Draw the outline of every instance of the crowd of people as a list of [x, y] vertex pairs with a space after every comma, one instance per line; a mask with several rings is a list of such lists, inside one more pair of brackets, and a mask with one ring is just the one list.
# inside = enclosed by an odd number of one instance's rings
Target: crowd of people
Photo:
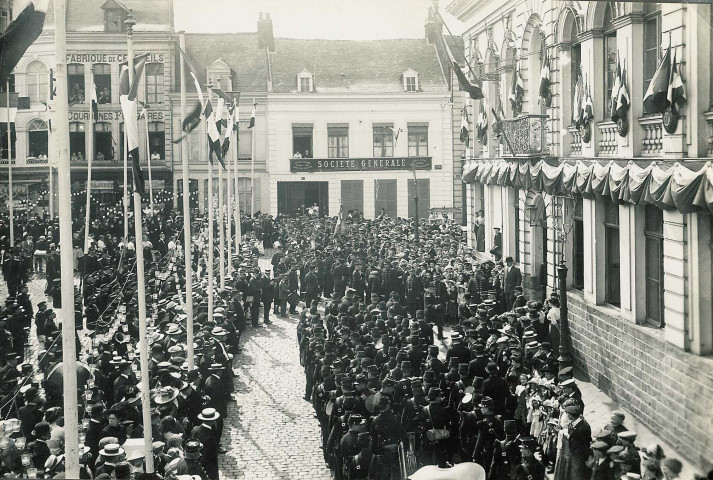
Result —
[[[621, 412], [601, 432], [591, 432], [569, 358], [559, 356], [559, 299], [553, 294], [546, 302], [528, 301], [522, 289], [522, 276], [512, 260], [478, 262], [464, 243], [462, 228], [454, 222], [423, 223], [417, 239], [411, 221], [383, 216], [373, 221], [354, 216], [340, 229], [335, 218], [256, 215], [242, 219], [244, 243], [223, 291], [217, 291], [209, 321], [205, 221], [193, 218], [193, 285], [195, 366], [188, 368], [181, 214], [167, 207], [146, 218], [145, 252], [149, 322], [151, 425], [155, 474], [144, 474], [143, 426], [138, 361], [138, 296], [135, 269], [135, 238], [122, 243], [123, 217], [113, 209], [104, 209], [91, 224], [91, 248], [82, 255], [83, 219], [74, 220], [77, 285], [74, 306], [78, 357], [86, 369], [78, 375], [82, 478], [106, 479], [181, 478], [219, 479], [218, 459], [230, 446], [220, 444], [228, 404], [233, 401], [233, 359], [240, 354], [241, 331], [271, 323], [271, 315], [295, 320], [305, 380], [304, 400], [311, 402], [321, 427], [324, 458], [336, 479], [395, 479], [419, 466], [475, 462], [485, 469], [489, 479], [542, 479], [549, 470], [557, 480], [640, 478], [676, 479], [682, 463], [665, 455], [659, 446], [640, 449]], [[48, 294], [59, 291], [58, 228], [56, 219], [25, 217], [15, 223], [16, 247], [9, 248], [7, 220], [0, 220], [3, 274], [10, 292], [0, 313], [0, 473], [17, 474], [30, 467], [50, 478], [63, 478], [64, 450], [61, 330], [55, 310], [61, 306], [59, 297], [33, 305], [26, 286], [31, 278], [46, 277]], [[271, 270], [258, 267], [259, 241], [271, 255]], [[29, 357], [30, 331], [41, 348], [34, 365]]]

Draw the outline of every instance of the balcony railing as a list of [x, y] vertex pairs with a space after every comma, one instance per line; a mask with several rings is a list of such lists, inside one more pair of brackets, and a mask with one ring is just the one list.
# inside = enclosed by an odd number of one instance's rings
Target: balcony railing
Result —
[[642, 156], [655, 156], [660, 154], [663, 150], [663, 132], [662, 115], [653, 115], [651, 116], [643, 117], [638, 120], [643, 129], [644, 133], [642, 140], [642, 148], [641, 152]]
[[599, 155], [606, 156], [616, 155], [618, 153], [617, 130], [616, 123], [609, 120], [597, 124], [598, 134]]
[[582, 141], [581, 134], [576, 126], [573, 125], [568, 127], [568, 132], [570, 136], [570, 155], [581, 155], [582, 151]]
[[533, 156], [544, 156], [549, 155], [549, 146], [547, 140], [547, 122], [549, 117], [545, 115], [524, 114], [516, 118], [503, 120], [503, 127], [512, 151], [506, 148], [504, 154], [507, 155], [528, 157]]

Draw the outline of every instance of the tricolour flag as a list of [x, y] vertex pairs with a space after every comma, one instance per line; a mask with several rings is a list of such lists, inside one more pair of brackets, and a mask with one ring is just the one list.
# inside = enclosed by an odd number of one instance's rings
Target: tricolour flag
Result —
[[582, 93], [582, 79], [581, 75], [578, 75], [574, 89], [572, 107], [572, 122], [575, 126], [579, 127], [582, 122], [582, 100], [583, 102]]
[[257, 103], [255, 102], [254, 102], [250, 120], [248, 127], [248, 128], [252, 128], [255, 126], [256, 114], [256, 107]]
[[467, 148], [469, 145], [469, 123], [467, 111], [467, 108], [464, 106], [462, 110], [462, 115], [460, 135], [460, 140]]
[[23, 10], [14, 21], [9, 24], [6, 30], [0, 37], [0, 84], [4, 85], [12, 71], [23, 56], [30, 45], [38, 38], [42, 31], [49, 0], [32, 0]]
[[487, 135], [488, 127], [487, 110], [485, 106], [485, 101], [481, 100], [480, 110], [477, 123], [477, 137], [480, 142], [483, 146], [487, 146]]
[[480, 99], [484, 98], [483, 92], [481, 87], [479, 84], [473, 83], [468, 79], [457, 63], [453, 60], [452, 66], [456, 74], [459, 84], [461, 90], [469, 94], [470, 98], [475, 99]]
[[[202, 91], [202, 87], [197, 77], [192, 63], [184, 51], [179, 46], [178, 48], [180, 53], [189, 69], [189, 73], [193, 80], [197, 95], [198, 95], [198, 101], [191, 108], [182, 122], [182, 128], [183, 135], [179, 138], [173, 141], [174, 144], [179, 143], [189, 135], [196, 128], [200, 125], [201, 114], [203, 110], [204, 99]], [[182, 77], [181, 82], [185, 81]]]
[[90, 94], [90, 106], [92, 113], [94, 122], [97, 122], [98, 116], [98, 105], [97, 92], [96, 86], [93, 82]]
[[650, 114], [659, 113], [663, 113], [667, 107], [667, 99], [671, 74], [671, 67], [670, 46], [669, 46], [654, 74], [650, 82], [644, 97], [644, 108], [645, 112]]
[[617, 106], [618, 100], [621, 81], [621, 68], [618, 56], [617, 54], [617, 67], [614, 82], [612, 89], [610, 100], [610, 110], [609, 114], [612, 121], [616, 122], [618, 118], [617, 111]]
[[120, 77], [120, 102], [124, 119], [125, 131], [127, 146], [127, 151], [132, 160], [132, 167], [134, 191], [142, 195], [145, 190], [145, 180], [140, 166], [139, 157], [139, 140], [137, 106], [138, 103], [136, 98], [139, 84], [141, 79], [148, 54], [144, 54], [134, 59], [134, 73], [133, 82], [129, 82], [129, 72], [128, 65], [122, 65]]
[[622, 70], [621, 83], [620, 81], [619, 92], [617, 98], [617, 116], [621, 117], [628, 111], [630, 103], [630, 98], [628, 92], [627, 85], [626, 64], [624, 64]]
[[522, 101], [522, 98], [524, 94], [524, 83], [520, 73], [519, 64], [513, 73], [512, 83], [511, 88], [511, 92], [509, 98], [513, 111], [517, 111]]
[[546, 48], [545, 55], [545, 59], [543, 65], [541, 69], [541, 78], [539, 90], [539, 96], [545, 100], [545, 104], [548, 105], [550, 100], [550, 60], [548, 52]]
[[582, 114], [581, 122], [587, 122], [591, 121], [594, 117], [593, 108], [593, 101], [589, 87], [588, 83], [589, 82], [585, 83], [584, 95], [581, 108]]
[[208, 99], [203, 113], [206, 123], [209, 147], [209, 161], [213, 164], [213, 154], [220, 162], [224, 169], [225, 167], [222, 158], [222, 151], [220, 143], [220, 133], [218, 130], [216, 122], [216, 115], [210, 99]]
[[667, 93], [667, 102], [672, 108], [673, 112], [677, 112], [680, 108], [684, 106], [687, 101], [685, 91], [685, 87], [682, 80], [676, 60], [676, 52], [674, 49], [674, 52], [670, 77]]

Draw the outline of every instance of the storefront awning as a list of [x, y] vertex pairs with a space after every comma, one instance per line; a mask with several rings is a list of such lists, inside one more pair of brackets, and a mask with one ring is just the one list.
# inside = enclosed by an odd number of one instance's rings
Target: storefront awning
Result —
[[500, 160], [492, 161], [472, 160], [464, 166], [462, 180], [467, 183], [476, 182], [541, 191], [555, 195], [580, 195], [585, 198], [608, 197], [617, 204], [627, 203], [639, 205], [653, 204], [663, 209], [675, 209], [682, 213], [691, 213], [705, 208], [713, 213], [713, 169], [710, 161], [699, 170], [694, 171], [678, 162], [665, 170], [654, 163], [642, 168], [631, 162], [623, 167], [613, 162], [604, 165], [594, 161], [590, 164], [581, 161], [551, 165], [542, 160], [535, 163]]

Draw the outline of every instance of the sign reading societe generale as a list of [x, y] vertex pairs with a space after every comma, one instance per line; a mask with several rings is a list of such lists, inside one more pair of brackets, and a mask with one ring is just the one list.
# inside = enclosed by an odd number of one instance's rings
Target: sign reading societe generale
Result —
[[296, 158], [290, 159], [291, 172], [329, 172], [352, 171], [377, 171], [400, 170], [431, 170], [432, 166], [432, 157], [382, 157], [380, 158], [340, 158], [328, 159]]

